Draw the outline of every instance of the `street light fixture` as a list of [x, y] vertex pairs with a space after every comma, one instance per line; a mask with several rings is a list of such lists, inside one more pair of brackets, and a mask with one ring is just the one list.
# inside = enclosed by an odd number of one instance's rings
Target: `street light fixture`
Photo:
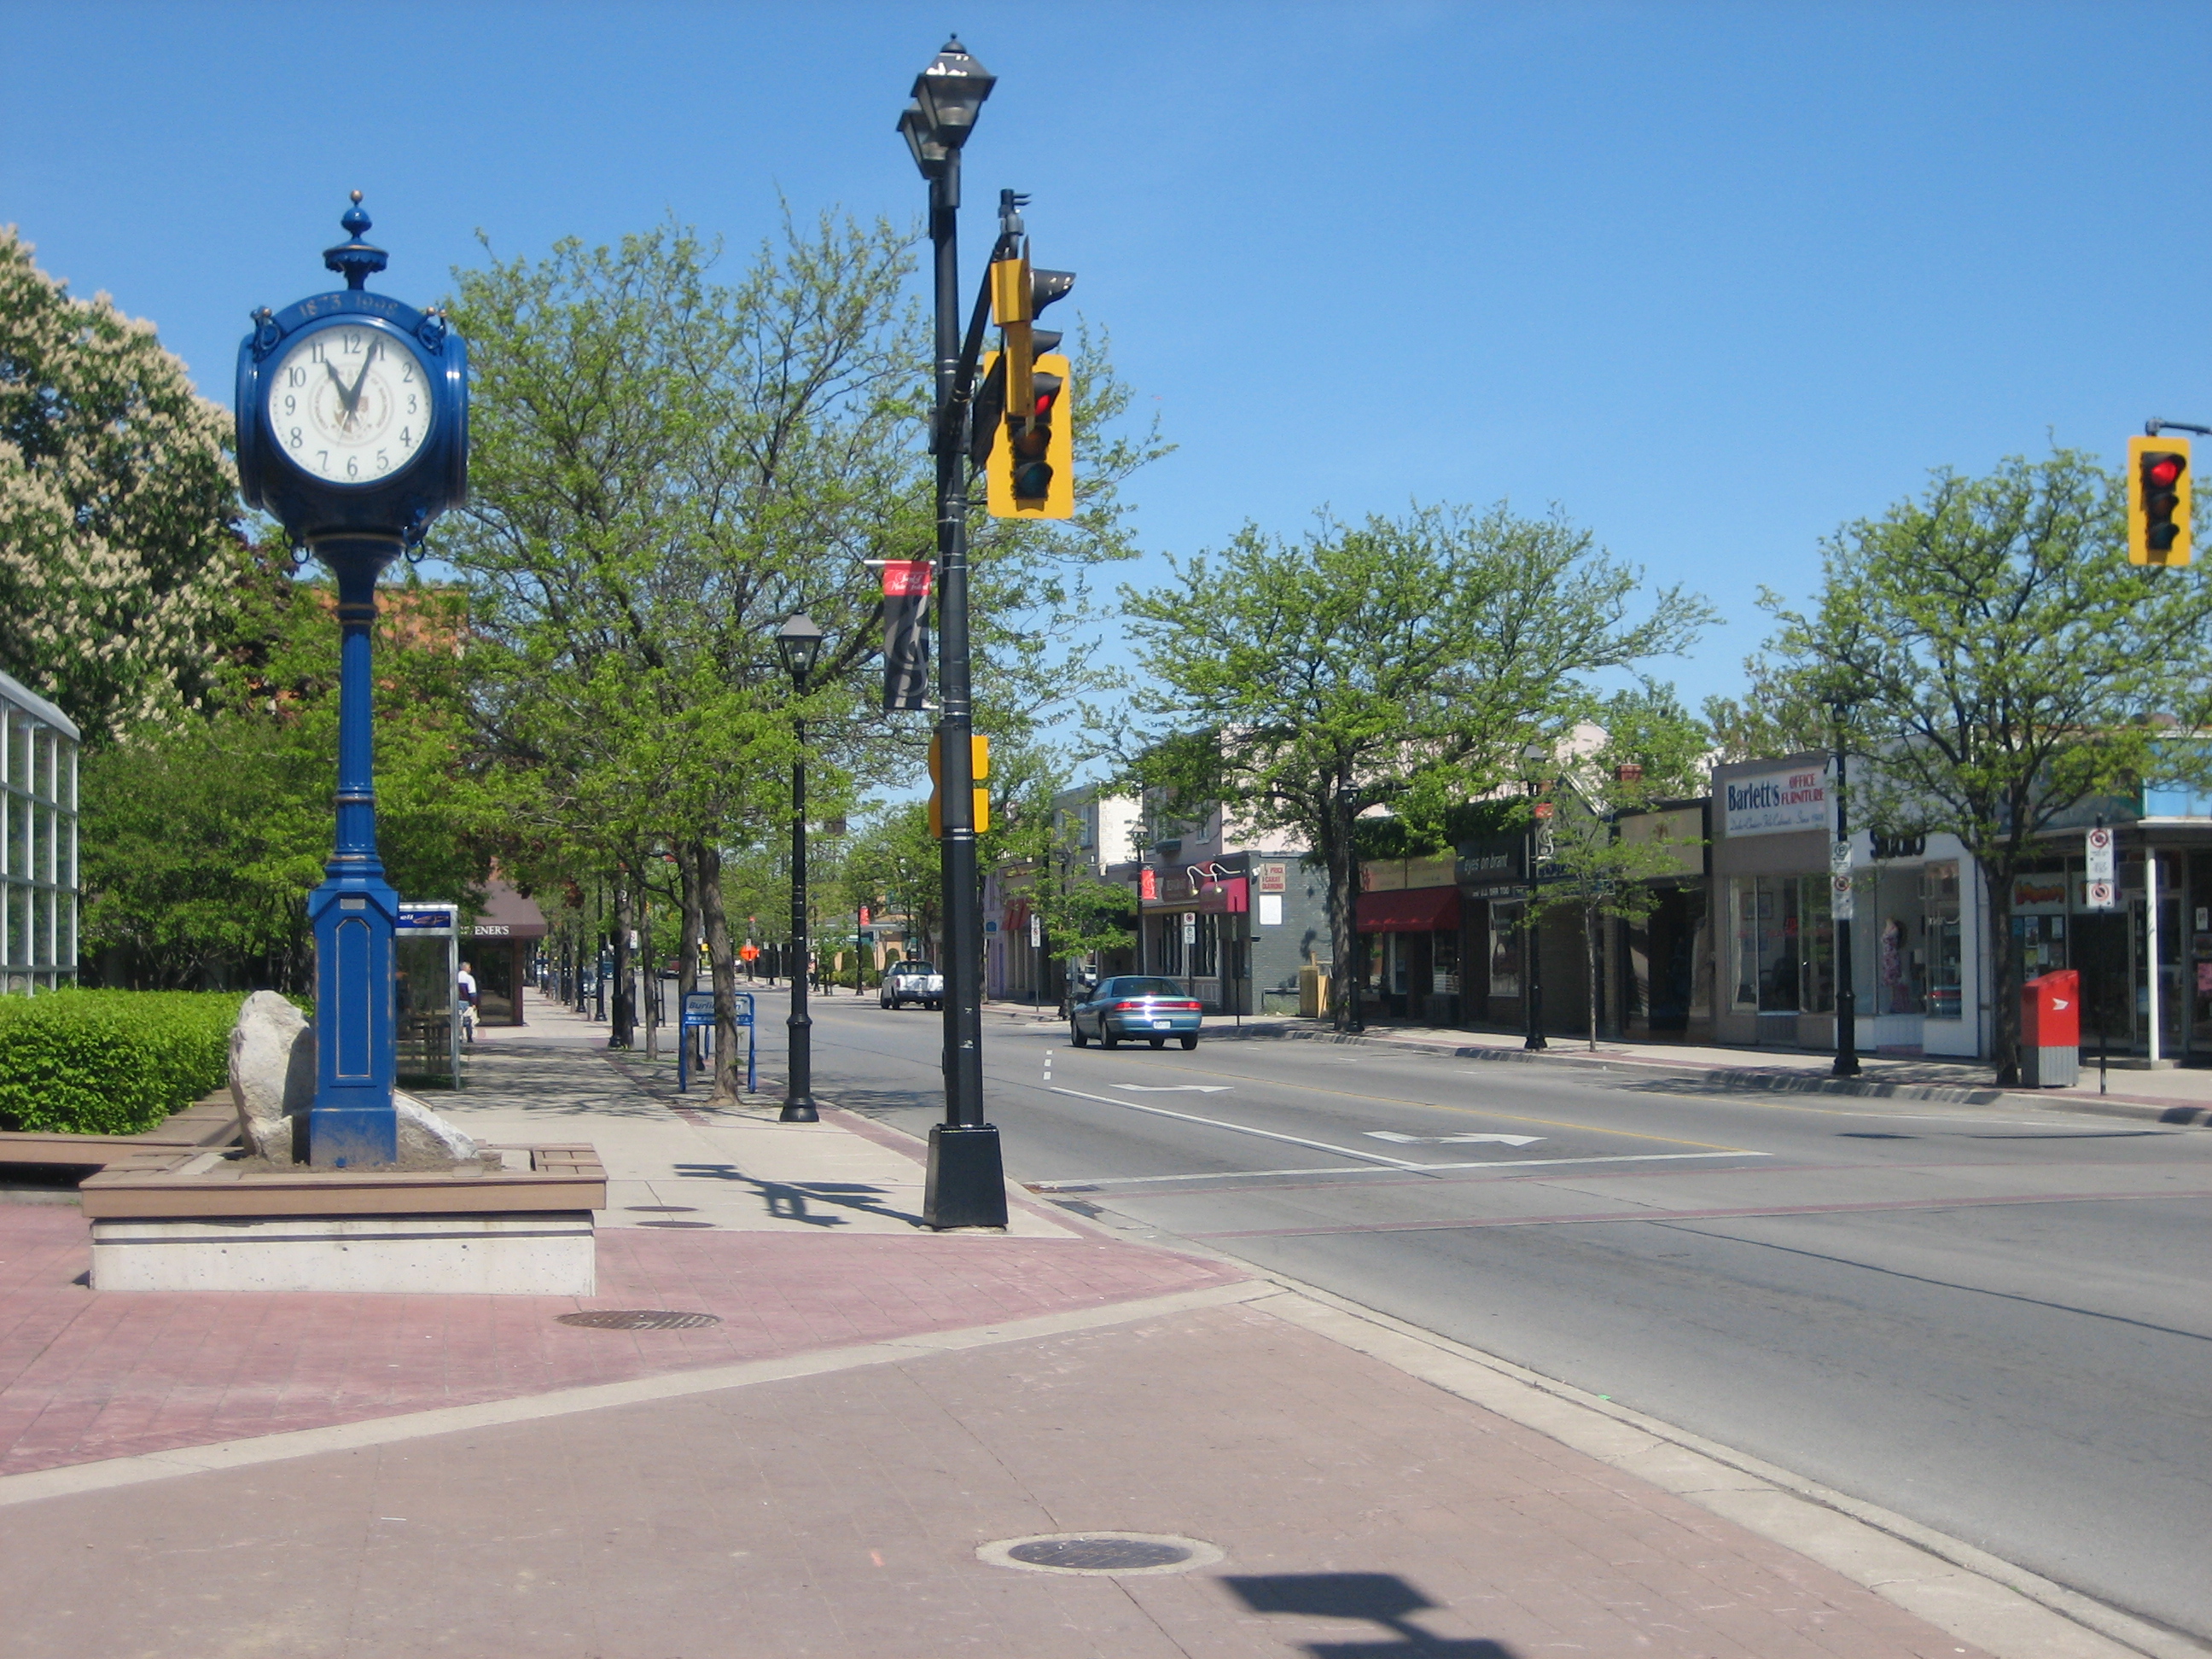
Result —
[[1541, 1028], [1540, 954], [1539, 945], [1537, 914], [1534, 902], [1537, 874], [1539, 843], [1538, 823], [1533, 803], [1540, 792], [1540, 781], [1534, 769], [1551, 757], [1551, 752], [1544, 744], [1533, 742], [1524, 746], [1522, 757], [1530, 765], [1526, 785], [1533, 805], [1525, 850], [1525, 878], [1530, 894], [1524, 928], [1525, 987], [1523, 998], [1525, 1021], [1524, 1050], [1546, 1050], [1548, 1046]]
[[[788, 1123], [818, 1122], [818, 1113], [811, 1092], [811, 1020], [807, 1009], [808, 975], [811, 956], [806, 881], [805, 724], [795, 712], [793, 721], [795, 740], [792, 792], [792, 934], [794, 959], [791, 978], [791, 1011], [787, 1020], [787, 1091], [778, 1121]], [[823, 630], [802, 612], [788, 618], [775, 634], [776, 648], [792, 682], [794, 698], [804, 697], [824, 641]]]
[[995, 81], [955, 38], [915, 79], [910, 105], [897, 123], [928, 185], [930, 233], [933, 249], [934, 402], [931, 448], [935, 457], [939, 595], [939, 785], [942, 805], [941, 881], [945, 903], [945, 1120], [931, 1128], [924, 1199], [924, 1223], [933, 1229], [1004, 1228], [1008, 1218], [998, 1130], [985, 1121], [982, 1098], [981, 988], [982, 924], [975, 829], [967, 539], [967, 388], [962, 386], [963, 341], [957, 238], [961, 150]]

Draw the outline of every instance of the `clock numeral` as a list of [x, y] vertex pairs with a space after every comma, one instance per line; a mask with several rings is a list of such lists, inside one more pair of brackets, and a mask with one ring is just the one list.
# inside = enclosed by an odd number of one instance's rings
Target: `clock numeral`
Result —
[[377, 468], [380, 471], [388, 469], [390, 464], [386, 452], [380, 448], [377, 453], [376, 459]]
[[288, 415], [296, 413], [296, 398], [293, 396], [288, 394], [283, 400], [284, 413]]
[[286, 385], [295, 388], [304, 386], [307, 380], [305, 368], [293, 368], [288, 369]]
[[357, 332], [349, 331], [343, 337], [343, 355], [352, 356], [362, 355], [362, 336]]
[[325, 473], [329, 471], [329, 453], [326, 449], [317, 451], [318, 468]]
[[418, 400], [416, 395], [410, 393], [408, 399], [407, 412], [411, 415], [418, 410]]
[[403, 384], [413, 384], [413, 366], [411, 362], [404, 370], [402, 379]]
[[307, 350], [310, 361], [319, 365], [325, 362], [325, 349], [326, 342], [320, 338], [310, 342]]
[[411, 435], [411, 428], [404, 428], [399, 436], [399, 441], [403, 447], [411, 447], [413, 441]]
[[295, 424], [290, 428], [289, 439], [289, 447], [297, 449], [303, 446], [302, 428]]
[[350, 454], [346, 460], [346, 474], [349, 478], [357, 478], [359, 475], [359, 456]]

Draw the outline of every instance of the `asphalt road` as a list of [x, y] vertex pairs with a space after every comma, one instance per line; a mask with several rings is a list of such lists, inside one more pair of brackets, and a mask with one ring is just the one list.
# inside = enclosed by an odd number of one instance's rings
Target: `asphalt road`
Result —
[[[1287, 1273], [1884, 1505], [2137, 1614], [2212, 1637], [2212, 1132], [2021, 1108], [1704, 1092], [1669, 1080], [1212, 1032], [1197, 1051], [1070, 1048], [1065, 1029], [991, 1018], [986, 1024], [987, 1102], [1012, 1178], [1105, 1223], [1217, 1249]], [[815, 1082], [823, 1097], [921, 1133], [941, 1109], [939, 1016], [826, 998], [815, 1001]]]

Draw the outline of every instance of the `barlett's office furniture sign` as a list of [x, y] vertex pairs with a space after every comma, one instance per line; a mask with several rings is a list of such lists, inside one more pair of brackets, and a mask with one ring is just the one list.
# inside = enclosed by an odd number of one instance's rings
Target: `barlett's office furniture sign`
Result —
[[1826, 767], [1804, 769], [1786, 769], [1724, 781], [1725, 833], [1729, 837], [1832, 829], [1833, 815], [1828, 792]]

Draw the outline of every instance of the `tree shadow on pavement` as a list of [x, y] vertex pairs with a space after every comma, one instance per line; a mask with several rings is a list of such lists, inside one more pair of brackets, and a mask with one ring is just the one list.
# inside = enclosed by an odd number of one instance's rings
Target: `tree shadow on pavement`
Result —
[[1492, 1640], [1441, 1638], [1431, 1634], [1408, 1621], [1411, 1614], [1441, 1607], [1401, 1577], [1384, 1573], [1333, 1572], [1268, 1576], [1224, 1576], [1219, 1580], [1255, 1613], [1362, 1620], [1382, 1626], [1393, 1635], [1389, 1641], [1304, 1644], [1303, 1651], [1318, 1659], [1515, 1659], [1511, 1650]]

